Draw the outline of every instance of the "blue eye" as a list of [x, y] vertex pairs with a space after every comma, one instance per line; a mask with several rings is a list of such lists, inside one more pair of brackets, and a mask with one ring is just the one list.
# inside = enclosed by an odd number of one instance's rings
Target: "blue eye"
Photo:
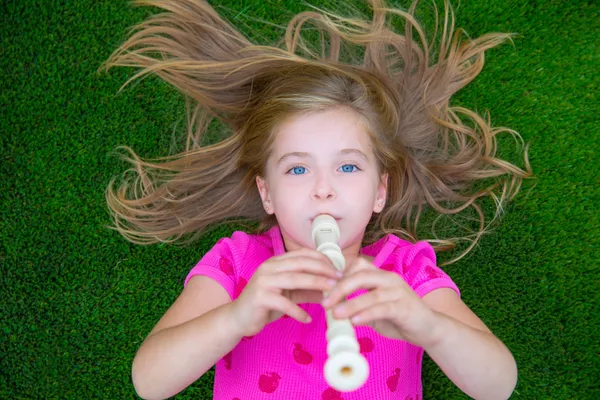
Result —
[[306, 172], [306, 168], [305, 167], [297, 166], [292, 168], [287, 172], [290, 173], [293, 175], [300, 175], [305, 173]]
[[358, 171], [360, 169], [355, 165], [351, 164], [347, 164], [340, 167], [339, 171], [340, 170], [347, 173], [354, 172]]

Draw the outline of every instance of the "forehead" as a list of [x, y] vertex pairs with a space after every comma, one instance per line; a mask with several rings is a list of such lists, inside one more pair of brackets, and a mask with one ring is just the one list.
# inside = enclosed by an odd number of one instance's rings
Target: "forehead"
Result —
[[357, 113], [347, 109], [338, 108], [325, 111], [296, 116], [281, 124], [276, 132], [273, 149], [276, 156], [289, 151], [298, 151], [311, 152], [320, 150], [333, 149], [355, 148], [367, 153], [372, 153], [372, 146], [370, 137], [363, 123]]

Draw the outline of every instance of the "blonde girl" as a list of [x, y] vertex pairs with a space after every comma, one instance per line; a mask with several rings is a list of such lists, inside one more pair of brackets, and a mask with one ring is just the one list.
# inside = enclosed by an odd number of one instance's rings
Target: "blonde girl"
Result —
[[[257, 221], [259, 228], [220, 239], [187, 274], [182, 293], [146, 337], [133, 362], [133, 383], [139, 396], [149, 399], [169, 398], [190, 385], [215, 365], [214, 399], [422, 399], [421, 362], [424, 351], [463, 392], [476, 399], [507, 399], [516, 385], [517, 371], [512, 353], [461, 300], [458, 287], [437, 264], [435, 250], [449, 249], [459, 241], [455, 238], [420, 239], [419, 218], [426, 209], [442, 215], [457, 215], [470, 207], [478, 216], [479, 228], [461, 256], [471, 249], [485, 230], [486, 218], [477, 200], [491, 196], [499, 214], [504, 203], [518, 192], [521, 180], [532, 174], [523, 151], [523, 169], [496, 157], [496, 134], [513, 130], [491, 127], [489, 120], [465, 108], [449, 106], [450, 97], [476, 77], [483, 67], [485, 51], [511, 38], [510, 34], [495, 33], [468, 40], [455, 31], [452, 10], [446, 2], [440, 45], [435, 54], [415, 16], [416, 1], [407, 11], [387, 7], [382, 0], [370, 0], [372, 19], [345, 18], [332, 13], [311, 11], [298, 14], [290, 21], [282, 44], [269, 46], [253, 44], [228, 23], [204, 0], [140, 0], [136, 3], [165, 10], [143, 22], [105, 64], [143, 68], [131, 79], [153, 73], [176, 87], [189, 101], [189, 128], [183, 152], [154, 161], [142, 160], [129, 148], [135, 179], [107, 187], [107, 201], [114, 218], [114, 228], [133, 243], [173, 242], [189, 235], [189, 242], [222, 221]], [[356, 391], [342, 393], [328, 386], [322, 374], [326, 357], [325, 308], [354, 323], [361, 352], [370, 364], [368, 381]], [[335, 217], [341, 230], [340, 246], [348, 264], [341, 275], [311, 242], [311, 222], [321, 213]], [[215, 118], [225, 128], [223, 138], [209, 145], [204, 135]], [[320, 50], [302, 37], [303, 25], [309, 21], [321, 35]], [[394, 32], [392, 17], [404, 20], [404, 34]], [[348, 51], [352, 45], [363, 49], [359, 56]]]

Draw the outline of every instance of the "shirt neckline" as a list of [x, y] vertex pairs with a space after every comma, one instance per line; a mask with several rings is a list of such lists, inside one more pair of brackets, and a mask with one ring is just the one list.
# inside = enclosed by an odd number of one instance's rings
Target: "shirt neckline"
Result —
[[[361, 248], [359, 254], [368, 255], [372, 257], [374, 256], [373, 263], [376, 267], [380, 268], [382, 264], [387, 258], [398, 244], [395, 235], [389, 234], [373, 243]], [[271, 228], [268, 231], [273, 246], [274, 256], [277, 256], [285, 254], [285, 248], [279, 227], [276, 225]], [[381, 248], [377, 254], [373, 255], [371, 251], [372, 249], [377, 247], [382, 241], [384, 242]]]

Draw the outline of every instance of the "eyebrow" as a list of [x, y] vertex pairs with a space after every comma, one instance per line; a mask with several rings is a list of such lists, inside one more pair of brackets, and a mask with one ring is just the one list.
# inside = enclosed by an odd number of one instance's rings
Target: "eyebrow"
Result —
[[[293, 157], [305, 158], [309, 158], [313, 157], [307, 152], [291, 152], [285, 154], [278, 160], [277, 164], [281, 164], [287, 159]], [[361, 151], [357, 149], [344, 149], [337, 153], [340, 155], [354, 154], [364, 159], [367, 163], [369, 161], [367, 156]]]

